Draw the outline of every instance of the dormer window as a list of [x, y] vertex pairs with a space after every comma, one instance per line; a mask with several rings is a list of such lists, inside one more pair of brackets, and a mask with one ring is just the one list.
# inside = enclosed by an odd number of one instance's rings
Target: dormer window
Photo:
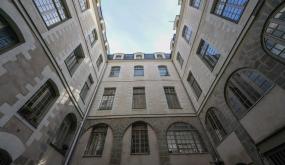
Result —
[[158, 59], [163, 59], [163, 58], [162, 54], [157, 54], [156, 57]]
[[122, 58], [122, 56], [120, 55], [116, 55], [115, 58], [117, 60]]
[[143, 59], [142, 55], [136, 55], [136, 59]]

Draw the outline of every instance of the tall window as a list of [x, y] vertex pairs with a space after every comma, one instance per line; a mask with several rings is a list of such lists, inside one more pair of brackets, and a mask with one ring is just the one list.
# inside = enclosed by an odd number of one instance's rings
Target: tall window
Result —
[[182, 37], [184, 38], [187, 43], [190, 43], [191, 38], [192, 34], [192, 32], [190, 28], [188, 26], [184, 25], [182, 33]]
[[30, 98], [18, 112], [21, 116], [29, 122], [32, 126], [37, 127], [41, 121], [42, 119], [48, 111], [51, 105], [55, 100], [58, 96], [58, 92], [54, 87], [51, 81], [49, 79], [34, 95]]
[[192, 153], [202, 153], [206, 152], [206, 149], [198, 131], [193, 127], [189, 124], [183, 123], [175, 123], [168, 129], [167, 134], [168, 152], [171, 153], [179, 153], [183, 154]]
[[284, 160], [285, 154], [285, 145], [284, 143], [272, 149], [264, 154], [268, 161], [269, 161], [270, 165], [284, 165], [285, 163], [285, 158]]
[[179, 52], [178, 51], [176, 58], [176, 59], [180, 65], [182, 69], [182, 67], [184, 62], [184, 60]]
[[82, 12], [83, 11], [84, 11], [88, 9], [89, 7], [88, 0], [79, 0], [79, 4]]
[[174, 87], [164, 87], [164, 91], [165, 93], [168, 106], [169, 109], [179, 109], [181, 108], [176, 92]]
[[132, 132], [131, 149], [131, 153], [134, 154], [149, 154], [149, 150], [148, 133], [147, 125], [148, 124], [139, 122], [140, 123], [136, 123], [132, 124]]
[[89, 38], [91, 45], [94, 45], [97, 40], [98, 40], [98, 36], [96, 30], [97, 29], [93, 29], [91, 33], [90, 35], [89, 33]]
[[199, 98], [202, 92], [202, 90], [199, 85], [198, 83], [194, 77], [191, 71], [190, 70], [187, 80], [189, 84], [192, 88], [197, 98]]
[[263, 39], [266, 50], [269, 54], [278, 59], [284, 62], [285, 62], [285, 5], [283, 4], [277, 11], [272, 14], [269, 20], [265, 26], [265, 31], [263, 35]]
[[84, 55], [83, 50], [81, 45], [80, 45], [65, 59], [65, 63], [70, 74], [72, 76], [75, 72], [81, 62], [84, 57]]
[[143, 87], [134, 87], [133, 90], [133, 99], [132, 106], [133, 104], [133, 109], [142, 109], [146, 108], [146, 103], [145, 92], [145, 88]]
[[55, 25], [68, 19], [68, 14], [67, 8], [63, 0], [34, 0], [36, 6], [42, 18], [47, 26], [47, 27], [51, 27]]
[[19, 42], [19, 40], [15, 32], [14, 31], [5, 19], [0, 15], [0, 53], [4, 50], [8, 48], [10, 48]]
[[100, 55], [97, 60], [96, 63], [98, 69], [100, 69], [100, 67], [103, 61], [102, 55]]
[[166, 66], [162, 65], [163, 66], [158, 66], [159, 72], [161, 77], [162, 76], [169, 76], [168, 70]]
[[144, 67], [142, 66], [135, 66], [134, 69], [134, 76], [144, 76]]
[[120, 66], [112, 66], [111, 68], [110, 77], [119, 77], [120, 71]]
[[245, 9], [246, 5], [248, 2], [248, 0], [217, 0], [213, 10], [214, 14], [218, 15], [219, 16], [229, 20], [237, 23], [240, 19]]
[[209, 68], [211, 70], [213, 70], [218, 61], [220, 57], [220, 54], [217, 49], [216, 49], [208, 43], [206, 41], [202, 40], [201, 40], [197, 53], [206, 64]]
[[75, 133], [77, 123], [76, 122], [76, 118], [74, 114], [68, 114], [64, 119], [59, 128], [57, 131], [56, 136], [53, 141], [52, 144], [52, 146], [56, 147], [58, 151], [59, 151], [63, 154], [67, 153], [66, 152], [69, 148], [69, 146]]
[[212, 108], [208, 110], [206, 114], [206, 126], [211, 135], [215, 142], [217, 144], [223, 140], [227, 134], [221, 123], [219, 118], [217, 117], [216, 113], [219, 111], [214, 108]]
[[116, 89], [117, 88], [105, 88], [104, 91], [101, 102], [99, 109], [102, 110], [111, 110], [112, 108], [113, 103], [115, 95]]
[[100, 124], [100, 125], [93, 127], [92, 131], [90, 135], [88, 143], [86, 147], [86, 149], [84, 153], [85, 156], [102, 156], [103, 153], [106, 136], [107, 134], [108, 126], [104, 124]]
[[226, 99], [229, 105], [237, 116], [238, 118], [242, 118], [263, 96], [272, 88], [274, 84], [270, 81], [263, 75], [256, 71], [251, 69], [244, 69], [234, 72], [232, 75], [229, 79], [226, 86]]
[[84, 103], [86, 99], [86, 98], [91, 87], [94, 82], [92, 77], [91, 74], [88, 76], [88, 78], [84, 84], [80, 92], [80, 96], [83, 101]]
[[201, 0], [190, 0], [190, 1], [189, 5], [194, 7], [198, 9], [200, 8], [200, 6]]

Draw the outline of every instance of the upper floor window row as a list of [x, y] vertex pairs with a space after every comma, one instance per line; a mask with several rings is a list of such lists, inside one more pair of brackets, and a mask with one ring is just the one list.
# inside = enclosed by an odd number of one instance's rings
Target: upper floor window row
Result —
[[206, 64], [209, 68], [211, 70], [213, 70], [218, 61], [220, 57], [220, 54], [216, 48], [215, 48], [204, 40], [202, 39], [199, 46], [197, 53]]
[[279, 61], [285, 62], [285, 5], [283, 4], [278, 10], [271, 15], [268, 21], [265, 26], [265, 30], [263, 36], [263, 42], [265, 46], [266, 51], [275, 58], [281, 60]]
[[21, 37], [18, 36], [16, 32], [10, 24], [9, 24], [7, 19], [5, 19], [9, 16], [4, 15], [0, 15], [0, 54], [7, 50], [7, 49], [11, 48], [16, 45], [16, 44], [20, 42]]
[[171, 54], [164, 53], [148, 54], [138, 53], [140, 54], [109, 54], [108, 56], [108, 60], [159, 60], [163, 59], [170, 60], [171, 58]]
[[195, 8], [199, 9], [200, 8], [201, 0], [190, 0], [189, 5]]
[[216, 0], [213, 11], [213, 13], [217, 15], [233, 22], [238, 23], [242, 15], [249, 0]]
[[[135, 109], [145, 109], [146, 107], [146, 96], [145, 87], [134, 87], [133, 89], [132, 108]], [[99, 110], [112, 110], [113, 103], [115, 98], [116, 88], [111, 88], [107, 87], [109, 88], [104, 88], [104, 91], [99, 108]], [[164, 87], [164, 91], [169, 109], [181, 109], [181, 108], [175, 89], [173, 86], [166, 86], [168, 87]]]
[[68, 19], [69, 15], [68, 16], [68, 11], [67, 6], [63, 0], [34, 0], [34, 2], [43, 20], [48, 28], [50, 28]]
[[192, 34], [192, 32], [190, 28], [188, 26], [184, 25], [182, 33], [182, 37], [184, 38], [187, 43], [190, 43], [191, 38]]
[[[113, 77], [119, 77], [120, 72], [121, 68], [120, 66], [112, 66], [111, 68], [110, 75], [108, 76]], [[159, 65], [161, 66], [158, 66], [158, 68], [160, 76], [169, 76], [169, 72], [168, 71], [167, 66], [163, 65]], [[134, 69], [134, 76], [144, 76], [144, 67], [142, 66], [135, 66]]]

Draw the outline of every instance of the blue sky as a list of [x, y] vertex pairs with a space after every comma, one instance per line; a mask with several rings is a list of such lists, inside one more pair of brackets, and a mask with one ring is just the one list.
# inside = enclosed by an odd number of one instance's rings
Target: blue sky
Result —
[[171, 38], [174, 33], [173, 28], [173, 22], [168, 21], [174, 21], [176, 15], [179, 14], [180, 6], [178, 6], [178, 0], [102, 0], [101, 3], [104, 18], [106, 25], [107, 33], [107, 37], [109, 42], [110, 48], [110, 53], [128, 53], [141, 52], [150, 53], [162, 51], [163, 52], [170, 52], [169, 48]]

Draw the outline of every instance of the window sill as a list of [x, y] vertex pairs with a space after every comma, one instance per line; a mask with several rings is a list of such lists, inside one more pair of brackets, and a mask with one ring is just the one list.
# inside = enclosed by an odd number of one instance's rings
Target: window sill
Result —
[[129, 155], [137, 156], [141, 156], [150, 155], [150, 153], [132, 153]]
[[59, 153], [63, 156], [65, 156], [65, 154], [67, 150], [65, 152], [57, 147], [52, 143], [50, 143], [50, 146]]
[[101, 158], [103, 156], [101, 155], [84, 155], [81, 157], [86, 158]]
[[169, 153], [169, 155], [192, 155], [205, 154], [210, 154], [207, 152], [200, 152], [198, 153]]

